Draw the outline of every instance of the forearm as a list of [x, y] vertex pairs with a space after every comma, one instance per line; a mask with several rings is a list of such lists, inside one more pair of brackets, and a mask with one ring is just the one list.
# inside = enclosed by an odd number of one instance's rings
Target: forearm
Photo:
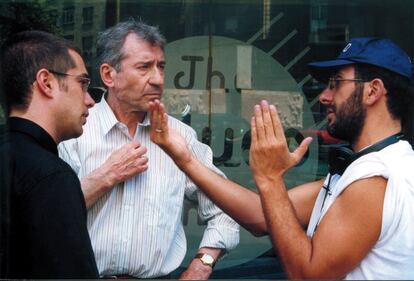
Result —
[[210, 255], [217, 261], [220, 257], [222, 254], [222, 249], [217, 248], [205, 247], [201, 247], [200, 249], [199, 247], [198, 253], [206, 253]]
[[[212, 266], [204, 264], [199, 258], [194, 258], [189, 265], [187, 269], [180, 277], [180, 279], [191, 280], [207, 280], [211, 274], [213, 270]], [[203, 247], [199, 249], [198, 253], [207, 254], [209, 254], [216, 262], [218, 259], [221, 255], [222, 250], [217, 248]]]
[[312, 254], [312, 245], [310, 240], [302, 228], [296, 215], [294, 209], [286, 191], [284, 182], [282, 176], [275, 176], [271, 179], [256, 181], [260, 190], [260, 197], [263, 205], [263, 209], [273, 245], [277, 251], [286, 272], [289, 278], [308, 278], [307, 273], [312, 266], [311, 262]]
[[85, 200], [86, 208], [89, 209], [95, 202], [112, 188], [115, 183], [109, 179], [107, 173], [106, 175], [98, 169], [81, 179], [81, 186], [82, 190]]
[[[168, 129], [168, 116], [165, 112], [164, 106], [158, 101], [154, 101], [151, 105], [151, 140], [158, 145], [174, 160], [176, 164], [214, 203], [237, 222], [255, 235], [262, 235], [266, 233], [266, 225], [262, 211], [259, 195], [239, 185], [216, 174], [197, 160], [192, 156], [188, 146], [188, 141], [185, 141], [176, 131]], [[196, 135], [194, 134], [193, 140], [196, 140]], [[158, 132], [156, 128], [162, 129]], [[200, 155], [200, 157], [205, 157], [205, 155]]]
[[220, 208], [228, 215], [234, 219], [238, 223], [256, 236], [267, 234], [267, 230], [264, 217], [262, 210], [260, 199], [257, 193], [251, 191], [229, 180], [224, 178], [212, 171], [192, 156], [190, 160], [183, 163], [176, 163], [179, 167], [186, 175], [190, 177], [195, 184]]
[[295, 214], [301, 225], [303, 229], [306, 229], [309, 223], [310, 219], [315, 203], [317, 197], [323, 185], [324, 179], [322, 179], [312, 182], [305, 183], [299, 186], [289, 189], [288, 193], [289, 199], [295, 211]]

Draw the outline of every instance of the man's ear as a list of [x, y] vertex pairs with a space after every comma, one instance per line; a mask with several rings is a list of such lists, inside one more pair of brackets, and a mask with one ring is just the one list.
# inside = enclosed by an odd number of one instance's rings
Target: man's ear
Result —
[[117, 73], [115, 69], [110, 65], [106, 63], [105, 63], [100, 66], [100, 74], [102, 82], [104, 83], [106, 87], [110, 88], [114, 86], [114, 78]]
[[375, 78], [369, 82], [368, 89], [368, 93], [366, 97], [366, 102], [369, 106], [375, 103], [387, 94], [387, 91], [382, 80], [377, 78]]
[[44, 68], [39, 70], [36, 74], [36, 78], [35, 83], [34, 83], [40, 93], [49, 98], [53, 98], [53, 88], [59, 86], [57, 79], [46, 69], [45, 70]]

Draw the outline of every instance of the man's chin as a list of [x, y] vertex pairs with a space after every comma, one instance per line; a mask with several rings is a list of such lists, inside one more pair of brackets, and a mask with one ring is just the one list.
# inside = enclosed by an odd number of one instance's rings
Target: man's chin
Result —
[[[344, 142], [348, 142], [349, 144], [351, 141], [351, 139], [349, 137], [349, 132], [344, 133], [346, 132], [344, 131], [338, 132], [339, 131], [335, 128], [333, 127], [329, 127], [328, 126], [327, 131], [331, 137], [335, 138]], [[340, 133], [342, 132], [342, 134]]]
[[335, 138], [341, 139], [340, 136], [339, 137], [336, 129], [334, 125], [328, 125], [327, 127], [327, 131], [329, 134], [331, 136]]
[[83, 133], [83, 127], [81, 126], [82, 127], [78, 128], [79, 129], [75, 131], [72, 137], [72, 138], [76, 138], [81, 136]]

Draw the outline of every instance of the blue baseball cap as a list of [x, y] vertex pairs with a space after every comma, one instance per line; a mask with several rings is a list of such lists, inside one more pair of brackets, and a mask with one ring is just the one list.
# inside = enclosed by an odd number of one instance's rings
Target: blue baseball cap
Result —
[[389, 39], [371, 38], [354, 38], [347, 44], [336, 59], [324, 61], [318, 61], [310, 63], [308, 65], [311, 75], [316, 79], [322, 81], [327, 81], [334, 71], [340, 67], [357, 63], [363, 63], [381, 67], [406, 77], [411, 80], [413, 73], [413, 67], [409, 56], [399, 47]]

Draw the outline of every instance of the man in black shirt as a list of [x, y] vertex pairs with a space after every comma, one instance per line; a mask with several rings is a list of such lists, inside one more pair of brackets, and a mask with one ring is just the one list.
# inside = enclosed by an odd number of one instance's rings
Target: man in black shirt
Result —
[[90, 80], [78, 49], [69, 42], [48, 33], [36, 31], [28, 31], [17, 34], [5, 43], [1, 52], [1, 79], [9, 116], [8, 125], [1, 137], [0, 150], [0, 179], [2, 199], [1, 214], [1, 248], [0, 253], [1, 265], [0, 278], [99, 278], [98, 273], [86, 225], [86, 207], [78, 178], [68, 165], [58, 157], [57, 144], [63, 140], [80, 136], [88, 114], [88, 108], [92, 107], [94, 102], [87, 92]]

